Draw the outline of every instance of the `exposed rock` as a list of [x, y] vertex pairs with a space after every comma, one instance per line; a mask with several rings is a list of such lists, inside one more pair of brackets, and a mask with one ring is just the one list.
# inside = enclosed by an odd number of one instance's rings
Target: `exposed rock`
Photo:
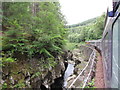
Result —
[[78, 70], [80, 69], [76, 68], [74, 70], [74, 74], [77, 75], [78, 75]]
[[42, 63], [40, 63], [42, 62], [36, 59], [33, 59], [29, 60], [16, 62], [10, 63], [8, 65], [8, 62], [4, 68], [3, 66], [3, 73], [5, 73], [1, 75], [3, 75], [2, 81], [0, 81], [2, 84], [7, 83], [8, 87], [14, 87], [15, 85], [22, 88], [22, 87], [23, 86], [19, 86], [19, 82], [20, 83], [24, 86], [23, 87], [30, 88], [50, 88], [51, 84], [52, 84], [56, 81], [54, 80], [63, 76], [65, 70], [65, 66], [63, 57], [59, 56], [56, 58], [57, 64], [56, 63], [55, 67], [44, 68]]
[[68, 78], [67, 81], [67, 82], [71, 80], [71, 79], [74, 80], [76, 76], [76, 75], [73, 74], [73, 75]]
[[75, 66], [81, 63], [81, 61], [77, 60], [75, 62]]
[[12, 76], [10, 76], [10, 80], [11, 84], [14, 84], [14, 80]]
[[73, 60], [73, 54], [69, 49], [67, 55], [67, 60]]
[[74, 61], [68, 60], [68, 64], [69, 63], [74, 65], [76, 63]]
[[53, 87], [62, 87], [63, 83], [63, 76], [67, 67], [68, 63], [73, 64], [75, 69], [74, 70], [74, 74], [67, 79], [68, 83], [68, 85], [73, 81], [75, 77], [79, 74], [86, 64], [85, 60], [88, 60], [89, 55], [90, 57], [91, 50], [86, 48], [86, 47], [81, 46], [80, 49], [76, 49], [72, 51], [66, 51], [64, 55], [62, 56], [58, 56], [55, 61], [56, 61], [57, 64], [53, 67], [52, 66], [45, 68], [43, 65], [44, 62], [44, 65], [47, 65], [47, 61], [38, 60], [34, 58], [30, 60], [22, 60], [18, 62], [19, 61], [12, 63], [6, 63], [4, 68], [3, 66], [3, 76], [1, 81], [0, 82], [1, 83], [7, 83], [8, 87], [14, 87], [18, 85], [19, 88], [19, 84], [23, 84], [23, 87], [30, 88], [41, 88], [42, 90]]
[[[75, 49], [72, 51], [73, 55], [72, 59], [73, 58], [72, 62], [71, 60], [67, 60], [69, 61], [67, 62], [72, 64], [75, 63], [74, 70], [74, 74], [73, 74], [67, 78], [67, 83], [66, 87], [69, 87], [70, 85], [74, 80], [80, 73], [83, 69], [87, 63], [92, 52], [93, 51], [89, 48], [84, 46], [80, 46], [80, 48], [76, 49]], [[73, 87], [78, 88], [80, 88], [81, 84], [82, 85], [85, 78], [88, 74], [89, 72], [88, 73], [89, 69], [88, 67], [86, 72], [85, 70], [82, 75], [78, 78], [72, 87], [73, 89]], [[91, 79], [91, 76], [90, 77]]]
[[86, 61], [88, 61], [91, 53], [92, 53], [92, 49], [89, 48], [85, 46], [80, 46], [80, 51], [82, 58]]

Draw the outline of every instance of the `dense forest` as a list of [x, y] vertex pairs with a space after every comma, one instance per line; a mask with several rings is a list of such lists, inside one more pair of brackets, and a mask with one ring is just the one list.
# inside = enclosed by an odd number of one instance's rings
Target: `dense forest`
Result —
[[4, 57], [4, 61], [9, 60], [15, 59], [18, 60], [20, 55], [27, 57], [25, 58], [29, 58], [38, 57], [43, 58], [46, 60], [49, 58], [53, 58], [62, 51], [62, 46], [63, 48], [65, 34], [66, 32], [64, 26], [64, 20], [62, 15], [60, 12], [60, 7], [59, 3], [21, 3], [15, 2], [17, 3], [3, 3], [3, 27], [2, 25], [3, 31], [3, 51], [2, 53]]
[[74, 43], [78, 43], [83, 42], [89, 40], [96, 40], [101, 38], [102, 36], [102, 35], [104, 28], [104, 24], [105, 14], [104, 14], [100, 16], [92, 19], [90, 19], [81, 23], [76, 24], [67, 26], [67, 27], [69, 30], [68, 34], [68, 38], [69, 42]]
[[[25, 72], [28, 72], [32, 77], [39, 76], [40, 76], [41, 72], [42, 69], [38, 70], [40, 68], [47, 69], [55, 66], [57, 61], [56, 61], [57, 56], [63, 53], [63, 48], [65, 44], [66, 30], [65, 26], [65, 22], [66, 22], [63, 15], [61, 14], [60, 10], [60, 6], [59, 2], [9, 2], [3, 2], [2, 5], [2, 10], [3, 14], [2, 19], [3, 17], [2, 24], [2, 54], [2, 62], [4, 83], [3, 84], [3, 88], [9, 87], [10, 88], [19, 87], [17, 88], [26, 87], [33, 87], [31, 86], [26, 86], [25, 83], [25, 78], [22, 78], [22, 73], [24, 73], [24, 77], [26, 76]], [[14, 83], [11, 83], [11, 79], [7, 78], [11, 78], [12, 76]], [[37, 64], [41, 64], [39, 65], [40, 67], [39, 68], [35, 68]], [[33, 68], [32, 64], [35, 62], [37, 62]], [[22, 70], [24, 67], [26, 71]], [[30, 61], [30, 65], [26, 65], [29, 63]], [[19, 76], [19, 72], [21, 72], [20, 74], [21, 76]], [[22, 64], [19, 63], [21, 62]]]

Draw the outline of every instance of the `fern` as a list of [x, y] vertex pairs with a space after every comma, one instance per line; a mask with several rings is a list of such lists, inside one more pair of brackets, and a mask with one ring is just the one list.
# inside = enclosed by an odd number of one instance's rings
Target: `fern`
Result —
[[51, 57], [55, 57], [51, 54], [49, 54], [51, 53], [44, 48], [43, 47], [40, 51], [40, 54], [44, 53], [42, 54], [47, 55]]
[[56, 35], [52, 37], [51, 36], [51, 40], [58, 38], [62, 38], [61, 37], [60, 35]]

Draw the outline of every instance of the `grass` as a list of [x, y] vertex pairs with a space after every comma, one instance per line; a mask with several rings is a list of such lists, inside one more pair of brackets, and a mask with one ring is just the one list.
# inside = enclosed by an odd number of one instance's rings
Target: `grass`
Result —
[[83, 42], [80, 42], [79, 45], [85, 45], [87, 43]]
[[75, 43], [67, 42], [65, 48], [68, 50], [72, 50], [79, 47], [81, 45], [85, 45], [85, 42]]
[[72, 43], [68, 42], [68, 44], [67, 42], [65, 48], [68, 50], [72, 50], [76, 48], [77, 48], [78, 43]]

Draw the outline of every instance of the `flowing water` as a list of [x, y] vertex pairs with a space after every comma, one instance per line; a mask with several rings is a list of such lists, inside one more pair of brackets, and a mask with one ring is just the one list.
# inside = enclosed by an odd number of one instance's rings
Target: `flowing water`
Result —
[[57, 90], [62, 90], [63, 86], [65, 89], [67, 85], [67, 80], [70, 75], [72, 75], [74, 70], [74, 65], [76, 64], [72, 64], [68, 63], [67, 68], [65, 72], [62, 76], [63, 77], [60, 77], [56, 79], [55, 80], [55, 81], [51, 86], [52, 89]]
[[67, 85], [67, 80], [69, 76], [73, 74], [74, 68], [74, 64], [69, 64], [68, 62], [68, 65], [64, 75], [64, 82], [63, 87], [66, 87]]

